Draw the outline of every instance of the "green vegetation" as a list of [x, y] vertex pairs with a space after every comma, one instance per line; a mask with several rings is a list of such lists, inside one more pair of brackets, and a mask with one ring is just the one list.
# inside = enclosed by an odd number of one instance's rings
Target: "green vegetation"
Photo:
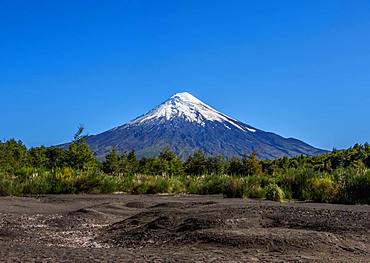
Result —
[[81, 127], [76, 134], [72, 143], [65, 149], [54, 147], [40, 147], [27, 149], [21, 141], [10, 140], [0, 143], [0, 195], [60, 194], [65, 193], [110, 193], [118, 191], [135, 194], [181, 193], [200, 194], [222, 194], [226, 197], [237, 197], [264, 198], [281, 202], [285, 199], [307, 200], [316, 202], [341, 203], [365, 203], [370, 204], [370, 146], [357, 144], [352, 148], [341, 151], [335, 150], [331, 153], [315, 157], [299, 156], [292, 158], [284, 158], [273, 160], [259, 161], [254, 154], [240, 158], [225, 158], [221, 156], [213, 156], [209, 157], [200, 151], [195, 152], [184, 162], [168, 149], [164, 149], [159, 156], [151, 158], [144, 158], [138, 159], [134, 152], [119, 154], [114, 150], [108, 155], [103, 163], [97, 161], [85, 141]]
[[281, 202], [284, 201], [285, 195], [283, 191], [277, 184], [273, 183], [265, 187], [265, 191], [266, 199], [269, 200]]

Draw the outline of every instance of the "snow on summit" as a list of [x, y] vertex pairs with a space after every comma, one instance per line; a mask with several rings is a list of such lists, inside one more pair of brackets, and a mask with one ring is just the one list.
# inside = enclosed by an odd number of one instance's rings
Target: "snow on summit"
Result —
[[194, 122], [202, 126], [205, 126], [207, 121], [216, 121], [222, 123], [230, 130], [230, 125], [240, 130], [247, 132], [248, 131], [253, 132], [257, 131], [254, 129], [240, 125], [237, 121], [221, 113], [201, 101], [188, 92], [182, 92], [174, 95], [171, 98], [152, 110], [129, 123], [130, 124], [139, 124], [160, 119], [165, 119], [169, 121], [178, 118], [182, 118], [189, 122]]
[[206, 104], [187, 92], [182, 92], [174, 95], [157, 107], [133, 120], [112, 129], [93, 136], [88, 136], [87, 142], [97, 156], [102, 159], [114, 148], [120, 154], [131, 151], [135, 151], [139, 157], [149, 157], [158, 156], [164, 148], [168, 148], [175, 152], [181, 159], [185, 160], [197, 150], [201, 150], [208, 155], [219, 155], [227, 157], [239, 157], [256, 151], [258, 159], [276, 159], [284, 156], [315, 155], [327, 152], [311, 146], [299, 140], [288, 139], [276, 134], [258, 129], [258, 130], [247, 124], [231, 118]]

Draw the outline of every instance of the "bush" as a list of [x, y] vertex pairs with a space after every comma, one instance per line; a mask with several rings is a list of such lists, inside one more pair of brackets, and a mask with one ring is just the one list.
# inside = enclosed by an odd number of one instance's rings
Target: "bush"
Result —
[[52, 186], [51, 179], [52, 177], [50, 173], [46, 173], [42, 174], [38, 174], [33, 177], [30, 177], [26, 179], [21, 182], [21, 188], [22, 194], [45, 194], [52, 193]]
[[268, 179], [267, 177], [253, 176], [249, 176], [245, 178], [246, 182], [246, 190], [244, 196], [244, 197], [255, 198], [264, 198], [265, 196], [265, 191], [262, 186], [266, 184], [266, 182]]
[[306, 198], [305, 193], [307, 193], [307, 188], [309, 187], [309, 183], [312, 178], [316, 178], [321, 176], [321, 174], [311, 169], [299, 168], [290, 168], [285, 171], [276, 178], [276, 183], [283, 189], [285, 193], [287, 198], [291, 199], [291, 198], [303, 200]]
[[117, 179], [112, 176], [108, 175], [110, 176], [104, 176], [99, 189], [99, 193], [106, 193], [104, 194], [112, 193], [118, 190], [118, 186]]
[[265, 194], [265, 189], [263, 188], [259, 185], [256, 186], [248, 187], [246, 191], [245, 192], [244, 197], [253, 198], [265, 198], [266, 192]]
[[149, 187], [150, 182], [148, 182], [148, 177], [140, 176], [135, 176], [134, 175], [133, 180], [131, 191], [132, 194], [143, 194], [147, 192]]
[[211, 174], [213, 175], [193, 176], [189, 176], [185, 177], [186, 183], [185, 181], [186, 188], [188, 193], [193, 194], [199, 194], [203, 195], [208, 194], [222, 194], [224, 191], [225, 185], [227, 181], [232, 177], [228, 176], [222, 175], [217, 175]]
[[246, 185], [244, 180], [240, 178], [229, 178], [229, 179], [225, 184], [223, 193], [225, 197], [230, 198], [241, 198], [243, 197], [246, 190]]
[[232, 177], [221, 175], [205, 175], [207, 176], [203, 176], [204, 180], [201, 180], [200, 194], [222, 194], [224, 191], [225, 185], [228, 180]]
[[17, 183], [14, 178], [12, 178], [9, 176], [5, 174], [0, 174], [0, 196], [7, 196], [16, 194], [16, 191], [14, 191], [15, 185]]
[[133, 191], [135, 180], [135, 176], [133, 175], [126, 175], [128, 176], [118, 175], [120, 176], [115, 176], [115, 177], [117, 181], [118, 186], [118, 190], [124, 192], [128, 193], [132, 193]]
[[320, 178], [313, 178], [309, 180], [307, 189], [304, 191], [303, 195], [305, 200], [312, 200], [318, 202], [333, 202], [337, 200], [339, 191], [339, 185], [334, 182], [331, 178], [327, 177], [324, 177]]
[[367, 170], [366, 172], [362, 174], [349, 176], [344, 184], [341, 195], [340, 200], [341, 202], [354, 204], [355, 203], [361, 203], [370, 204], [370, 170]]
[[284, 201], [285, 195], [282, 189], [276, 184], [269, 184], [269, 185], [265, 187], [266, 197], [267, 200], [277, 201], [280, 202]]
[[59, 194], [65, 194], [77, 192], [74, 186], [74, 180], [76, 176], [76, 172], [73, 169], [69, 168], [56, 168], [52, 175], [53, 175], [51, 179], [52, 189], [52, 193]]
[[134, 182], [132, 190], [133, 195], [134, 194], [152, 194], [163, 193], [167, 193], [169, 188], [169, 180], [167, 180], [167, 178], [160, 176], [140, 176], [140, 175], [134, 177]]
[[[102, 166], [93, 159], [92, 153], [83, 142], [80, 128], [74, 142], [68, 151], [55, 148], [36, 148], [28, 151], [21, 142], [11, 141], [4, 143], [0, 143], [0, 195], [54, 194], [83, 193], [111, 193], [118, 190], [136, 194], [179, 193], [202, 194], [222, 194], [226, 197], [237, 197], [266, 198], [272, 200], [281, 201], [286, 198], [291, 199], [312, 200], [318, 202], [370, 203], [370, 148], [368, 144], [363, 146], [357, 145], [345, 151], [334, 151], [330, 154], [312, 157], [300, 156], [289, 159], [285, 157], [277, 160], [267, 161], [259, 161], [253, 156], [241, 160], [237, 158], [231, 158], [227, 161], [222, 157], [208, 157], [200, 152], [193, 154], [187, 162], [183, 163], [171, 151], [163, 151], [159, 157], [137, 159], [134, 152], [117, 156], [113, 153]], [[250, 169], [252, 160], [258, 166], [262, 165], [263, 171], [254, 172]], [[234, 175], [223, 175], [223, 170]], [[140, 171], [142, 175], [134, 174]], [[159, 174], [163, 176], [154, 176]]]
[[110, 193], [116, 191], [118, 188], [118, 184], [115, 178], [111, 176], [106, 175], [99, 171], [92, 170], [90, 171], [79, 171], [74, 179], [73, 186], [76, 192], [81, 193], [89, 193], [93, 194], [102, 193]]
[[185, 185], [184, 183], [184, 179], [181, 177], [171, 177], [170, 176], [169, 181], [168, 193], [176, 194], [181, 193], [185, 193], [186, 191]]

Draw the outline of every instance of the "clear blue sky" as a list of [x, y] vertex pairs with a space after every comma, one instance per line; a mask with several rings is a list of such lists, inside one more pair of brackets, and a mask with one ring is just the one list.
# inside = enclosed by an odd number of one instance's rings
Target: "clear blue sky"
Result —
[[179, 91], [187, 91], [224, 113], [263, 130], [275, 132], [286, 137], [297, 137], [315, 146], [328, 149], [348, 147], [356, 143], [370, 142], [370, 2], [366, 0], [290, 0], [271, 1], [225, 0], [167, 0], [78, 1], [0, 0], [0, 139], [18, 138], [30, 146], [58, 144], [70, 140], [81, 122], [89, 134], [95, 134], [124, 123], [145, 112]]

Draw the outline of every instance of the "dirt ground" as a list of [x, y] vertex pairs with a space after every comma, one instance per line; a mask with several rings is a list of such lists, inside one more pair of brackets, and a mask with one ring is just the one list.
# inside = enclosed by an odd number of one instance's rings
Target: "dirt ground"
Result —
[[370, 207], [365, 205], [353, 206], [291, 202], [279, 203], [259, 200], [241, 199], [226, 199], [221, 196], [170, 196], [148, 195], [139, 196], [127, 195], [52, 195], [30, 198], [4, 197], [0, 198], [0, 262], [370, 262]]

